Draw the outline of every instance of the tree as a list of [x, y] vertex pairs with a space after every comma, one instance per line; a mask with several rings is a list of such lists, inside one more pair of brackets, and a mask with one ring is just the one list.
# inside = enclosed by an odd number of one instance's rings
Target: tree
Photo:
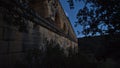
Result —
[[[77, 16], [76, 14], [77, 22], [75, 22], [75, 26], [77, 24], [78, 26], [78, 24], [83, 26], [83, 29], [82, 34], [86, 35], [84, 36], [89, 36], [89, 35], [93, 36], [97, 34], [103, 35], [110, 34], [114, 34], [120, 32], [120, 0], [75, 0], [80, 2], [83, 1], [85, 3], [84, 8], [83, 8], [79, 10]], [[68, 0], [68, 3], [71, 5], [69, 6], [74, 6], [74, 1], [72, 0]]]

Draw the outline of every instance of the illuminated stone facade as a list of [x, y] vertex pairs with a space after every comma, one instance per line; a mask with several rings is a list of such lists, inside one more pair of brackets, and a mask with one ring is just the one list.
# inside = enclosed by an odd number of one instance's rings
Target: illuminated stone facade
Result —
[[66, 16], [58, 0], [20, 0], [5, 0], [7, 1], [1, 0], [0, 3], [0, 41], [0, 65], [8, 64], [9, 65], [17, 63], [13, 61], [15, 61], [21, 58], [22, 59], [26, 51], [33, 48], [38, 48], [43, 50], [43, 51], [45, 50], [45, 46], [47, 42], [54, 41], [60, 45], [65, 51], [67, 54], [66, 48], [71, 47], [73, 48], [73, 51], [77, 51], [78, 44], [77, 43], [77, 39], [74, 32], [72, 28], [69, 20]]
[[[42, 0], [44, 1], [40, 0], [35, 0], [31, 2], [30, 5], [38, 14], [39, 15], [46, 20], [52, 25], [56, 28], [53, 29], [57, 29], [59, 33], [53, 31], [52, 29], [50, 30], [43, 27], [44, 28], [42, 29], [47, 31], [45, 32], [41, 30], [44, 34], [45, 33], [44, 35], [50, 39], [54, 39], [55, 36], [51, 37], [50, 36], [52, 36], [52, 33], [56, 35], [57, 35], [60, 40], [57, 39], [59, 43], [59, 44], [63, 45], [63, 44], [61, 40], [63, 40], [62, 37], [67, 40], [66, 43], [71, 44], [70, 42], [73, 42], [75, 45], [72, 46], [77, 46], [76, 42], [77, 44], [77, 39], [74, 32], [72, 28], [69, 20], [66, 16], [58, 0]], [[51, 33], [51, 35], [48, 34], [47, 32]], [[61, 37], [61, 31], [63, 35]], [[70, 46], [69, 44], [68, 46]], [[65, 47], [67, 47], [66, 45]]]

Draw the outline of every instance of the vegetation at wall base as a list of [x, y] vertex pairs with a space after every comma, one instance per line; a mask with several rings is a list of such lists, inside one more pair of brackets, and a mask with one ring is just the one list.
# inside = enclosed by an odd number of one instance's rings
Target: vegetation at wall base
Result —
[[16, 68], [115, 68], [120, 67], [119, 62], [114, 60], [115, 59], [110, 58], [106, 58], [104, 61], [104, 59], [98, 60], [96, 56], [94, 55], [96, 54], [90, 53], [86, 53], [79, 48], [79, 49], [78, 53], [73, 53], [71, 50], [73, 49], [69, 48], [68, 47], [69, 55], [65, 55], [64, 50], [59, 47], [59, 44], [57, 44], [53, 41], [51, 41], [47, 43], [46, 46], [46, 50], [44, 52], [41, 50], [37, 48], [31, 49], [25, 52], [25, 56], [24, 60], [20, 62], [19, 60], [15, 65]]

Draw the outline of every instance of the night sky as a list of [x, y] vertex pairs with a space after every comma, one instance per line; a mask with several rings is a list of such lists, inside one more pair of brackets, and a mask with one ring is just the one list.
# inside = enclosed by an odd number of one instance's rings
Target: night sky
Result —
[[78, 25], [77, 27], [74, 27], [75, 21], [77, 21], [76, 17], [77, 13], [80, 8], [83, 8], [84, 4], [83, 2], [75, 2], [74, 6], [76, 7], [74, 9], [70, 9], [69, 4], [68, 2], [67, 4], [67, 0], [60, 0], [60, 1], [65, 13], [66, 13], [66, 17], [67, 15], [72, 25], [75, 32], [78, 38], [79, 37], [83, 37], [83, 35], [81, 34], [78, 35], [77, 30], [82, 31], [82, 26]]

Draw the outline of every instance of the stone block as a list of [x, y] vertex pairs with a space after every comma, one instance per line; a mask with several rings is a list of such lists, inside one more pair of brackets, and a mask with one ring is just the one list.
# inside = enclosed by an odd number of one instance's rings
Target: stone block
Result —
[[27, 33], [23, 33], [22, 36], [22, 40], [27, 42], [31, 40], [31, 36]]
[[[12, 53], [8, 54], [0, 55], [0, 68], [15, 68], [16, 64], [21, 63], [21, 64], [25, 62], [23, 61], [24, 55], [24, 53]], [[16, 68], [17, 68], [17, 67], [16, 66]]]
[[1, 55], [0, 53], [0, 68], [8, 68], [9, 61], [8, 54], [3, 54]]
[[9, 37], [10, 35], [9, 40], [15, 40], [16, 33], [15, 30], [11, 29], [10, 30], [10, 34]]
[[34, 48], [35, 45], [33, 45], [33, 42], [27, 42], [23, 41], [22, 43], [23, 51], [26, 51], [30, 49]]
[[0, 12], [0, 27], [4, 26], [4, 22], [5, 23], [3, 19], [3, 17]]
[[8, 53], [8, 49], [9, 45], [7, 41], [0, 41], [0, 54], [4, 54]]
[[2, 40], [3, 36], [3, 30], [0, 26], [0, 40]]
[[7, 40], [13, 40], [13, 38], [12, 34], [14, 34], [12, 30], [10, 28], [6, 27], [4, 28], [3, 29], [3, 40], [9, 41]]
[[2, 29], [3, 35], [3, 40], [7, 40], [11, 41], [16, 40], [20, 40], [17, 38], [21, 37], [20, 38], [22, 37], [20, 32], [19, 32], [14, 28], [12, 28], [8, 26], [9, 27], [6, 27]]
[[12, 52], [21, 52], [22, 50], [22, 42], [20, 41], [10, 41], [9, 50], [10, 54]]
[[10, 65], [14, 65], [14, 66], [19, 63], [21, 62], [21, 64], [24, 63], [23, 58], [24, 60], [24, 56], [25, 56], [23, 52], [19, 52], [15, 53], [10, 53], [9, 56], [9, 63]]
[[22, 41], [22, 33], [18, 31], [15, 31], [15, 41]]

